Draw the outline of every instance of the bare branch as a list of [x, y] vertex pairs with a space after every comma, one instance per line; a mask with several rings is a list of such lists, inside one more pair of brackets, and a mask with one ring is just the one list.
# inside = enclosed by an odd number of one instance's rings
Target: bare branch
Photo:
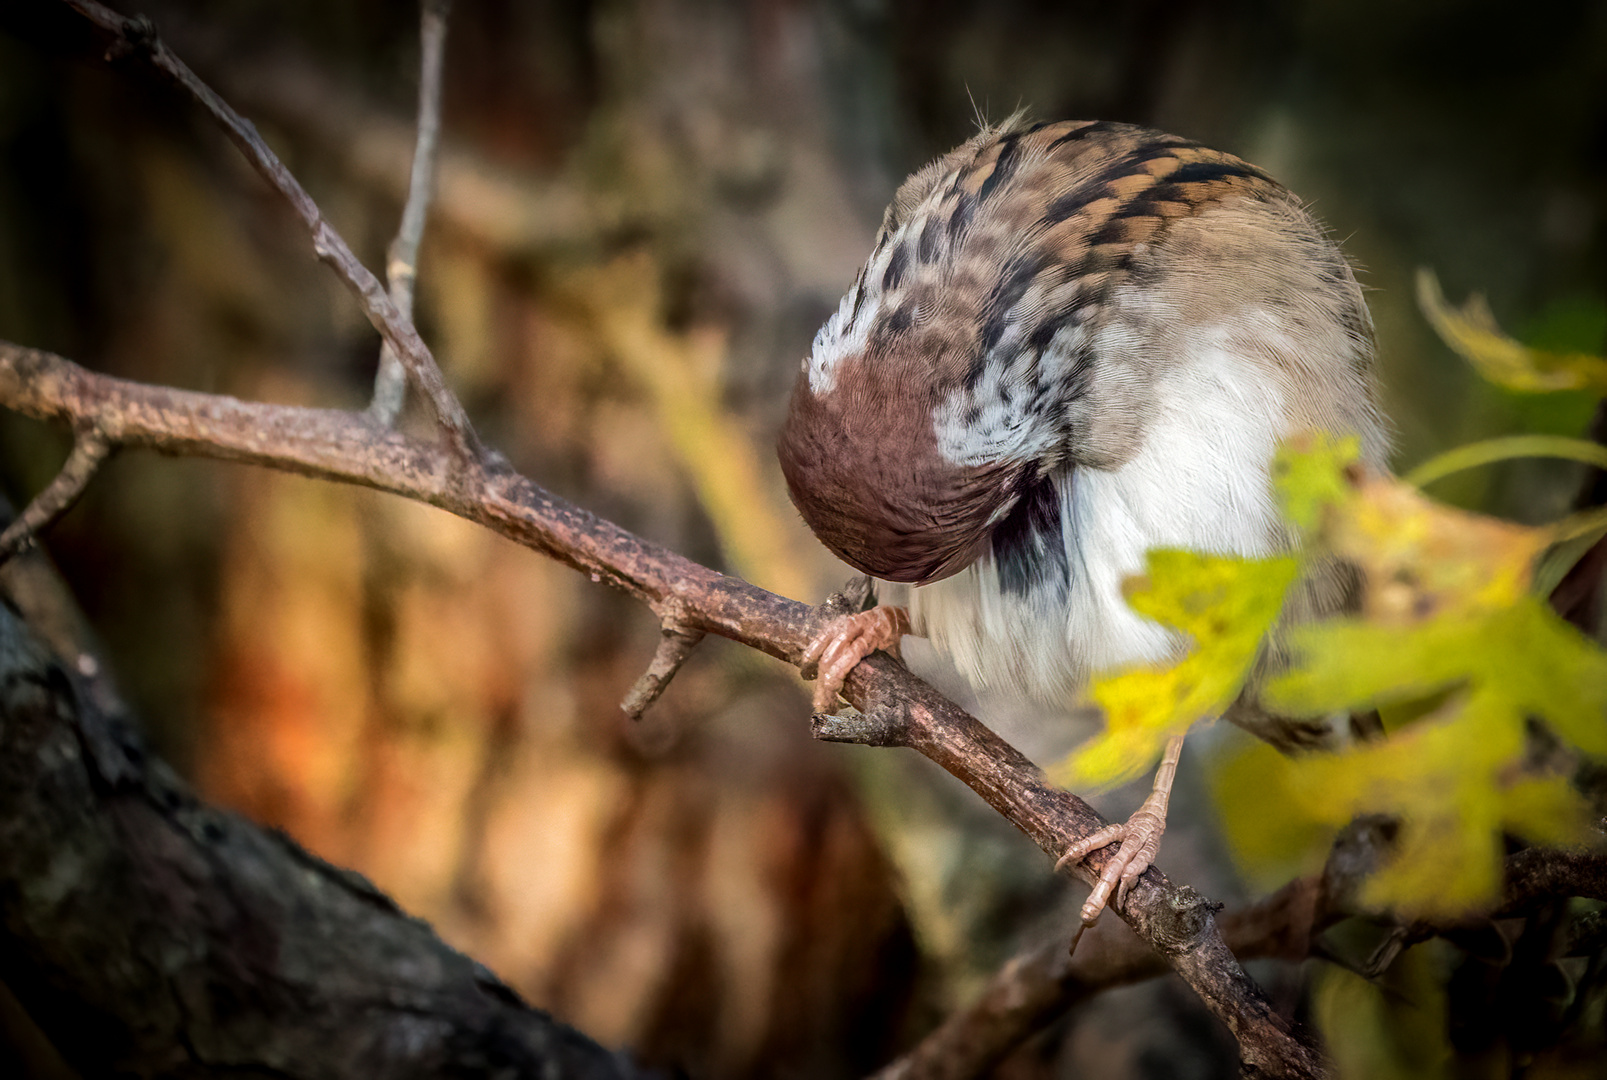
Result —
[[[984, 1075], [1031, 1036], [1070, 1009], [1106, 990], [1165, 974], [1166, 962], [1146, 943], [1123, 929], [1103, 922], [1083, 935], [1074, 953], [1057, 940], [1025, 950], [1005, 963], [969, 1007], [956, 1011], [909, 1052], [876, 1074], [876, 1080], [961, 1080]], [[1322, 876], [1296, 879], [1260, 902], [1221, 915], [1217, 921], [1227, 945], [1240, 960], [1264, 958], [1302, 959], [1309, 953], [1312, 927], [1326, 909]]]
[[[388, 491], [444, 508], [621, 589], [657, 609], [674, 597], [683, 629], [723, 635], [795, 665], [832, 614], [785, 598], [701, 566], [567, 502], [509, 470], [472, 489], [453, 481], [455, 462], [440, 447], [378, 427], [364, 414], [243, 402], [233, 398], [140, 384], [93, 373], [53, 354], [0, 342], [0, 404], [31, 416], [97, 427], [113, 445], [142, 446], [166, 452], [247, 462]], [[1031, 762], [990, 730], [890, 658], [878, 654], [861, 663], [846, 681], [845, 694], [863, 713], [897, 726], [901, 741], [961, 779], [1053, 857], [1107, 822], [1076, 795], [1054, 787]], [[1317, 1053], [1297, 1039], [1229, 952], [1214, 922], [1215, 905], [1188, 887], [1177, 888], [1152, 866], [1116, 912], [1175, 968], [1238, 1037], [1245, 1066], [1253, 1075], [1316, 1077], [1323, 1071]], [[1071, 869], [1086, 882], [1099, 873], [1115, 849], [1112, 844]]]
[[0, 535], [0, 565], [32, 545], [38, 533], [56, 520], [74, 504], [110, 453], [112, 446], [97, 430], [90, 428], [79, 434], [69, 455], [55, 478]]
[[877, 747], [910, 747], [904, 715], [898, 712], [877, 711], [872, 713], [833, 714], [817, 712], [812, 715], [812, 736], [822, 741], [854, 744]]
[[211, 114], [263, 178], [283, 196], [311, 234], [315, 252], [354, 293], [369, 320], [424, 393], [449, 442], [458, 472], [477, 475], [483, 455], [478, 439], [460, 403], [446, 385], [432, 354], [409, 319], [398, 309], [376, 277], [357, 258], [304, 189], [261, 138], [255, 128], [200, 79], [158, 37], [148, 18], [126, 18], [91, 0], [61, 0], [97, 28], [116, 39], [106, 53], [108, 63], [132, 57], [143, 62], [170, 83], [195, 98]]
[[661, 638], [649, 667], [628, 693], [620, 706], [630, 719], [639, 720], [658, 699], [695, 647], [706, 635], [703, 630], [689, 628], [682, 622], [679, 602], [673, 599], [660, 610]]
[[[409, 190], [398, 232], [387, 252], [387, 276], [390, 298], [404, 318], [412, 318], [418, 254], [435, 185], [435, 173], [440, 131], [444, 42], [451, 0], [423, 0], [421, 7], [421, 64], [416, 144], [411, 168]], [[405, 401], [406, 374], [389, 343], [382, 346], [370, 412], [383, 427], [394, 427]]]
[[1539, 903], [1560, 897], [1580, 897], [1607, 902], [1607, 858], [1598, 853], [1531, 848], [1513, 854], [1506, 860], [1506, 883], [1503, 902], [1496, 916], [1507, 917], [1529, 913]]

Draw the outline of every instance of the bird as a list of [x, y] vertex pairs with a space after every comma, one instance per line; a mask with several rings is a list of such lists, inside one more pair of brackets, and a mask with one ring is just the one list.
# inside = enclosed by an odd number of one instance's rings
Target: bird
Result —
[[[1276, 178], [1245, 160], [1175, 135], [1113, 121], [1030, 122], [1019, 116], [988, 128], [911, 175], [894, 193], [865, 264], [816, 336], [796, 379], [776, 449], [793, 504], [812, 531], [836, 556], [879, 583], [877, 607], [833, 620], [804, 652], [804, 673], [818, 672], [814, 708], [829, 712], [850, 669], [874, 650], [896, 651], [903, 634], [925, 635], [973, 685], [1069, 708], [1095, 672], [1167, 662], [1187, 648], [1177, 633], [1134, 612], [1123, 599], [1122, 580], [1142, 571], [1147, 550], [1168, 547], [1258, 558], [1291, 549], [1296, 539], [1277, 511], [1269, 470], [1280, 441], [1309, 429], [1358, 438], [1362, 462], [1383, 469], [1389, 441], [1375, 383], [1373, 323], [1351, 265], [1325, 227]], [[1115, 893], [1118, 904], [1157, 853], [1183, 736], [1168, 742], [1150, 796], [1133, 816], [1073, 845], [1061, 866], [1119, 841], [1081, 914], [1090, 926]], [[1318, 567], [1301, 582], [1283, 615], [1284, 625], [1341, 611], [1355, 591], [1340, 568]], [[1323, 734], [1260, 709], [1253, 678], [1229, 716], [1289, 747], [1322, 740]], [[1275, 642], [1264, 645], [1260, 669], [1277, 664]]]

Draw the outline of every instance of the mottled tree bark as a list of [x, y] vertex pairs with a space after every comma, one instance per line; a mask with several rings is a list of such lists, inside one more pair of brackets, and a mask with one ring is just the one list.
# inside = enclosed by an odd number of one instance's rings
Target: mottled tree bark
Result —
[[103, 685], [70, 668], [94, 664], [56, 655], [19, 613], [13, 593], [18, 570], [8, 567], [0, 616], [0, 978], [69, 1063], [84, 1075], [345, 1077], [540, 1076], [619, 1078], [642, 1075], [630, 1062], [523, 1002], [483, 966], [445, 945], [424, 922], [409, 917], [359, 875], [325, 864], [289, 838], [202, 803], [163, 763], [149, 755]]

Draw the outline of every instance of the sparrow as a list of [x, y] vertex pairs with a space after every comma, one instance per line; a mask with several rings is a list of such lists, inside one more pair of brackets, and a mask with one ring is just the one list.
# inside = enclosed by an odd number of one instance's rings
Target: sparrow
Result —
[[[797, 378], [777, 450], [793, 503], [816, 536], [842, 560], [880, 582], [881, 606], [833, 622], [807, 649], [804, 670], [818, 669], [815, 709], [828, 712], [852, 666], [910, 633], [927, 636], [973, 684], [1070, 707], [1093, 672], [1170, 661], [1187, 647], [1179, 634], [1134, 612], [1122, 598], [1123, 579], [1142, 570], [1146, 551], [1167, 546], [1259, 558], [1290, 548], [1295, 539], [1277, 510], [1268, 470], [1282, 439], [1307, 429], [1359, 437], [1364, 462], [1382, 468], [1388, 445], [1373, 382], [1373, 328], [1361, 290], [1340, 248], [1293, 194], [1254, 164], [1177, 136], [1119, 122], [1010, 120], [977, 136], [913, 174], [896, 190], [867, 261], [817, 336]], [[1132, 818], [1077, 843], [1061, 865], [1120, 841], [1082, 914], [1091, 925], [1116, 889], [1118, 902], [1156, 855], [1182, 739], [1168, 743], [1151, 796]], [[1311, 573], [1286, 609], [1284, 623], [1329, 614], [1347, 603], [1342, 573]], [[1293, 744], [1309, 738], [1258, 709], [1252, 684], [1231, 712]]]

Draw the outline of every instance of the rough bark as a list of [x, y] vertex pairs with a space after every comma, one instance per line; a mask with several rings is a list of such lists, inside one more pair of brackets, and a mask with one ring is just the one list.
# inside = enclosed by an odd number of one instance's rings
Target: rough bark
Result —
[[325, 864], [289, 838], [202, 803], [168, 768], [149, 754], [106, 694], [51, 653], [6, 596], [0, 617], [0, 978], [71, 1065], [85, 1075], [175, 1076], [260, 1075], [307, 1077], [544, 1076], [619, 1078], [642, 1075], [632, 1064], [521, 1000], [484, 967], [445, 945], [424, 922], [409, 917], [359, 875]]

